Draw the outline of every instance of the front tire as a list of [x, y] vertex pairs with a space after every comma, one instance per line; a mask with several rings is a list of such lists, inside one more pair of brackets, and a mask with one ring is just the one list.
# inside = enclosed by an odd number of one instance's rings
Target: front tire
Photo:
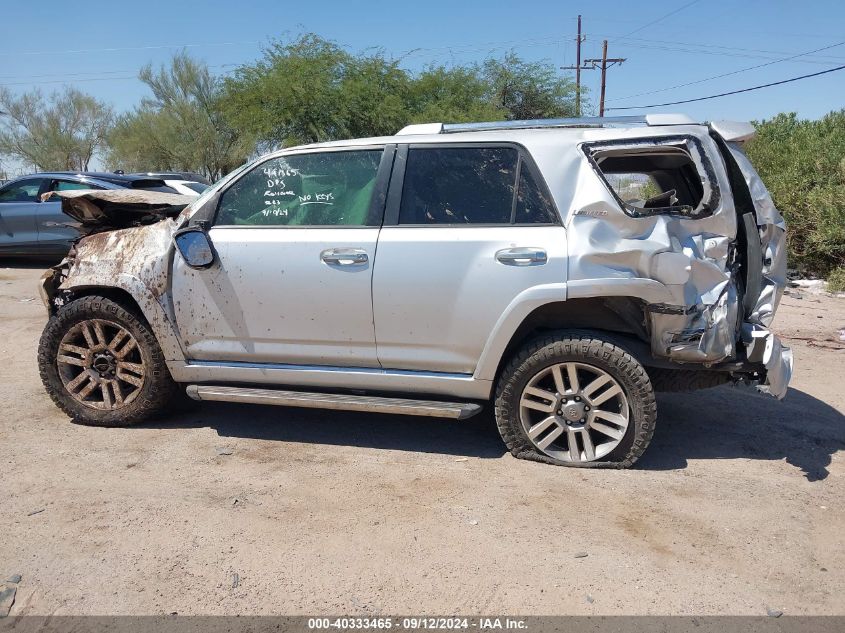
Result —
[[176, 396], [176, 386], [171, 377], [156, 339], [146, 322], [132, 311], [106, 297], [86, 296], [65, 305], [48, 321], [39, 343], [38, 361], [42, 382], [56, 405], [76, 422], [95, 426], [125, 426], [139, 423], [162, 412]]
[[652, 438], [656, 419], [656, 401], [649, 377], [642, 365], [623, 349], [589, 332], [558, 332], [530, 341], [507, 364], [498, 380], [495, 404], [495, 415], [499, 432], [511, 453], [519, 458], [566, 466], [628, 468], [642, 455]]

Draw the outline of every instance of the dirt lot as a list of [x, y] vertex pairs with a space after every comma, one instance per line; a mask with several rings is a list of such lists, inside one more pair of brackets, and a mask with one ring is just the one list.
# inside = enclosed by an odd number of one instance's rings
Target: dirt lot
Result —
[[565, 469], [518, 461], [505, 453], [488, 415], [467, 422], [219, 404], [132, 429], [89, 428], [70, 424], [42, 391], [35, 363], [37, 341], [46, 317], [35, 288], [41, 266], [0, 262], [0, 443], [4, 502], [0, 515], [0, 579], [21, 574], [12, 614], [326, 614], [478, 614], [765, 614], [771, 608], [790, 614], [845, 614], [845, 350], [837, 332], [845, 326], [845, 300], [821, 296], [786, 297], [775, 327], [795, 349], [796, 373], [786, 402], [728, 388], [660, 398], [660, 418], [653, 443], [635, 471], [591, 471]]

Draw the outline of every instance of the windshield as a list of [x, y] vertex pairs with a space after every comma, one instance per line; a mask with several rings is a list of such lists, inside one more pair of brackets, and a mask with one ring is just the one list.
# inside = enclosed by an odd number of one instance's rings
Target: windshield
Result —
[[209, 187], [205, 189], [197, 199], [183, 211], [183, 215], [187, 217], [196, 209], [200, 208], [211, 196], [233, 179], [243, 172], [249, 169], [262, 158], [259, 158], [248, 162], [226, 175], [222, 177]]

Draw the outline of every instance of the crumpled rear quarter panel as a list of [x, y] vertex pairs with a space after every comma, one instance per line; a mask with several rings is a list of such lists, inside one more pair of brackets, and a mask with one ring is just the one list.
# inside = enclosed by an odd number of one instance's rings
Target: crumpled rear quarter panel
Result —
[[[740, 254], [734, 252], [738, 229], [738, 220], [725, 165], [717, 144], [704, 126], [674, 126], [671, 130], [650, 128], [627, 130], [585, 130], [575, 135], [578, 152], [559, 146], [556, 152], [541, 144], [531, 150], [544, 172], [562, 176], [559, 181], [549, 183], [568, 229], [568, 296], [628, 296], [642, 299], [646, 305], [652, 355], [675, 362], [708, 365], [735, 360], [738, 341], [751, 342], [751, 329], [760, 340], [756, 361], [764, 362], [769, 376], [763, 390], [783, 398], [791, 371], [791, 354], [768, 330], [784, 286], [786, 262], [784, 224], [759, 178], [742, 152], [737, 157], [756, 207], [764, 257], [763, 290], [748, 321], [743, 323], [736, 279]], [[692, 142], [689, 152], [700, 174], [706, 174], [704, 199], [712, 202], [709, 214], [698, 217], [669, 214], [633, 217], [624, 211], [588, 154], [591, 147], [611, 144], [628, 147], [649, 147], [680, 137], [688, 137]]]
[[[625, 212], [601, 177], [597, 166], [580, 151], [572, 153], [571, 178], [574, 190], [568, 219], [570, 282], [609, 279], [652, 279], [663, 285], [660, 300], [650, 297], [648, 314], [653, 355], [681, 362], [714, 363], [733, 357], [737, 321], [737, 292], [729, 267], [730, 245], [737, 235], [737, 219], [731, 196], [723, 193], [730, 191], [730, 185], [717, 162], [721, 160], [715, 142], [706, 134], [685, 130], [683, 134], [697, 139], [711, 165], [704, 166], [701, 156], [691, 153], [699, 172], [709, 175], [710, 199], [715, 201], [710, 214], [700, 218], [663, 214], [634, 218]], [[651, 146], [664, 142], [664, 137], [629, 139], [625, 146]], [[616, 285], [618, 294], [626, 294], [625, 285]]]

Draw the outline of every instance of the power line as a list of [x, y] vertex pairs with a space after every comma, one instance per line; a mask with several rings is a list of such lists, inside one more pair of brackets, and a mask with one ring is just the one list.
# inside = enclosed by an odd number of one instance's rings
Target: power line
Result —
[[59, 54], [63, 55], [70, 54], [113, 52], [131, 51], [140, 50], [153, 50], [173, 48], [190, 48], [208, 46], [223, 46], [236, 45], [261, 44], [261, 41], [244, 41], [240, 42], [193, 43], [178, 44], [151, 45], [128, 47], [120, 47], [93, 49], [81, 49], [58, 51], [53, 50], [41, 51], [26, 51], [22, 52], [14, 51], [0, 51], [0, 56], [7, 56], [11, 55], [20, 56], [30, 56]]
[[[689, 3], [623, 36], [604, 36], [610, 39], [624, 40], [627, 46], [696, 54], [720, 55], [721, 56], [772, 59], [763, 55], [746, 54], [757, 52], [767, 54], [790, 54], [784, 52], [683, 42], [685, 48], [653, 44], [651, 40], [630, 37], [630, 33], [635, 33], [684, 9], [694, 3]], [[493, 41], [455, 47], [438, 47], [416, 48], [399, 54], [399, 58], [420, 56], [432, 52], [443, 51], [444, 55], [429, 55], [432, 60], [448, 55], [452, 56], [486, 51], [490, 52], [511, 44], [521, 48], [540, 46], [556, 46], [567, 40], [558, 36], [547, 36], [528, 39], [516, 40]], [[241, 42], [218, 42], [175, 44], [58, 51], [32, 51], [13, 54], [36, 55], [96, 52], [113, 52], [135, 50], [151, 50], [173, 48], [257, 44], [261, 41], [245, 41]], [[0, 79], [47, 78], [51, 76], [71, 77], [96, 74], [111, 75], [134, 72], [135, 71], [95, 71], [66, 74], [38, 75], [0, 75]], [[12, 86], [69, 83], [64, 80], [46, 80], [44, 81], [24, 81], [0, 83], [0, 85]], [[77, 82], [86, 81], [125, 80], [135, 76], [94, 77], [72, 80]], [[804, 63], [835, 63], [844, 57], [824, 56], [832, 61], [798, 60]], [[813, 53], [800, 53], [791, 58], [805, 57]], [[723, 50], [696, 50], [689, 47], [697, 47]], [[0, 51], [0, 56], [14, 53]], [[642, 93], [628, 98], [652, 93]], [[231, 66], [237, 64], [224, 64], [221, 66]], [[634, 42], [649, 42], [640, 44]], [[734, 53], [726, 51], [738, 51]]]
[[[690, 48], [688, 47], [669, 46], [657, 44], [642, 44], [622, 42], [625, 46], [641, 49], [659, 50], [692, 54], [697, 55], [710, 55], [733, 58], [742, 58], [753, 59], [772, 60], [773, 56], [758, 54], [738, 53]], [[814, 64], [823, 64], [825, 65], [845, 60], [843, 57], [829, 56], [823, 56], [819, 58], [796, 60], [801, 63]]]
[[743, 89], [736, 90], [709, 96], [677, 101], [639, 106], [616, 107], [608, 108], [606, 110], [628, 110], [643, 109], [683, 104], [713, 99], [736, 94], [748, 92], [760, 89], [784, 84], [804, 79], [818, 76], [845, 69], [845, 65], [843, 65], [818, 72], [760, 85]]
[[[609, 40], [624, 39], [627, 46], [700, 54], [768, 59], [767, 55], [789, 55], [789, 52], [725, 46], [684, 41], [681, 47], [676, 46], [656, 45], [653, 40], [603, 34], [596, 34]], [[492, 41], [463, 46], [421, 47], [398, 53], [399, 58], [420, 56], [428, 52], [443, 51], [445, 55], [464, 54], [500, 48], [510, 44], [516, 45], [520, 48], [546, 45], [553, 46], [566, 42], [568, 39], [553, 35], [528, 39]], [[9, 55], [36, 55], [113, 52], [213, 46], [258, 44], [262, 41], [242, 41], [240, 42], [217, 42], [151, 45], [94, 49], [82, 49], [59, 51], [30, 51], [21, 53], [8, 51], [0, 51], [0, 56]], [[805, 63], [835, 63], [845, 57], [839, 56], [822, 56], [826, 60], [800, 60]], [[47, 77], [51, 75], [3, 75], [0, 79], [6, 79], [32, 77]], [[75, 73], [69, 76], [86, 74], [130, 72], [132, 71], [93, 71], [86, 73]], [[706, 50], [695, 50], [700, 48], [721, 49], [716, 51]], [[763, 55], [744, 54], [742, 53], [762, 53]], [[431, 58], [436, 59], [442, 55], [432, 55]], [[620, 23], [624, 20], [612, 20]], [[348, 49], [352, 47], [346, 45], [342, 45]]]
[[[709, 44], [691, 42], [684, 40], [683, 44], [687, 46], [691, 46], [703, 48], [718, 49], [748, 53], [760, 53], [779, 56], [791, 54], [791, 51], [781, 51], [766, 49], [760, 49]], [[637, 42], [653, 43], [654, 39], [638, 38], [623, 38]], [[843, 56], [827, 55], [818, 57], [824, 58], [845, 59]]]
[[660, 89], [612, 99], [616, 101], [629, 99], [654, 94], [701, 83], [761, 68], [791, 60], [821, 51], [840, 46], [845, 45], [845, 40], [834, 44], [803, 53], [801, 53], [784, 58], [721, 74], [697, 80]]
[[[75, 73], [52, 73], [37, 75], [32, 75], [28, 74], [22, 75], [0, 75], [0, 79], [40, 78], [69, 77], [83, 77], [87, 75], [109, 75], [131, 73], [135, 73], [135, 77], [140, 71], [140, 69], [135, 70], [131, 69], [124, 69], [109, 71], [104, 70], [92, 71], [82, 71]], [[208, 65], [207, 68], [221, 68], [235, 66], [238, 64], [230, 63], [224, 64]], [[43, 82], [24, 82], [27, 83], [45, 83]], [[5, 83], [0, 83], [0, 85], [12, 85]], [[102, 77], [102, 79], [108, 79], [108, 77]]]
[[692, 0], [692, 1], [642, 26], [637, 28], [623, 36], [615, 38], [613, 39], [623, 39], [643, 30], [650, 26], [662, 21], [667, 18], [672, 16], [699, 2], [701, 0]]
[[76, 79], [69, 81], [66, 79], [50, 80], [34, 82], [16, 82], [0, 83], [0, 86], [13, 86], [32, 85], [55, 84], [73, 84], [81, 82], [98, 81], [124, 80], [131, 79], [137, 79], [139, 75], [135, 74], [136, 75], [113, 77], [101, 77]]
[[[48, 80], [32, 82], [1, 82], [0, 86], [36, 85], [64, 83], [71, 84], [80, 82], [99, 81], [137, 79], [139, 71], [134, 71], [135, 74], [115, 77], [92, 77], [73, 79], [69, 81], [65, 79]], [[223, 68], [233, 66], [236, 64], [207, 65], [207, 68]], [[103, 74], [110, 73], [133, 72], [128, 70], [120, 71], [97, 71]], [[82, 74], [94, 74], [92, 73], [78, 73], [75, 75]], [[64, 77], [74, 76], [73, 73]], [[46, 77], [57, 75], [42, 75]], [[225, 71], [224, 74], [233, 71]]]

